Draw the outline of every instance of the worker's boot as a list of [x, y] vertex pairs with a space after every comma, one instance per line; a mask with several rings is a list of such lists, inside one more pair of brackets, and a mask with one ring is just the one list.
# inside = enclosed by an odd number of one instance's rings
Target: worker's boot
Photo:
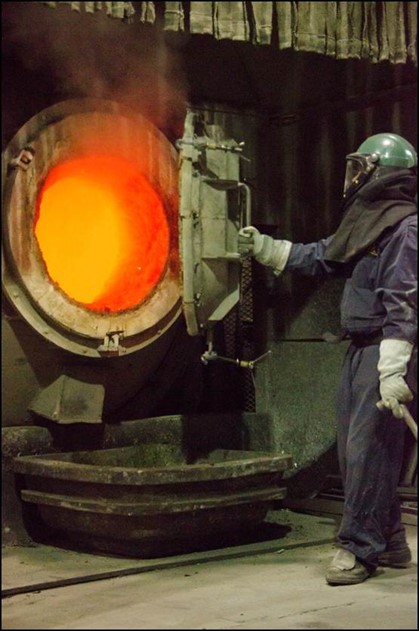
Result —
[[344, 585], [361, 583], [370, 576], [370, 573], [364, 565], [358, 561], [354, 554], [344, 549], [339, 549], [336, 553], [326, 573], [326, 581], [331, 585]]
[[407, 568], [412, 558], [412, 554], [408, 545], [404, 544], [396, 548], [389, 548], [379, 555], [379, 565], [384, 566], [396, 568]]

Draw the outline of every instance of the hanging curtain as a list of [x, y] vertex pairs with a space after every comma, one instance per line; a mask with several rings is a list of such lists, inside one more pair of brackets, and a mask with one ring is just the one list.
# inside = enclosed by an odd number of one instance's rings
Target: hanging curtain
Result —
[[[139, 2], [139, 18], [141, 22], [156, 23], [156, 5], [160, 5], [163, 16], [162, 24], [163, 30], [178, 31], [188, 31], [192, 34], [206, 34], [218, 39], [247, 41], [255, 45], [275, 45], [282, 49], [293, 49], [299, 51], [314, 52], [339, 59], [356, 58], [369, 60], [374, 63], [387, 60], [392, 64], [403, 63], [410, 59], [417, 64], [417, 2], [331, 2], [327, 1], [301, 2], [196, 2]], [[72, 9], [80, 12], [82, 7], [88, 14], [98, 10], [106, 11], [107, 15], [131, 22], [136, 10], [131, 2], [62, 2], [42, 2], [52, 7], [62, 4], [70, 5]]]
[[360, 51], [361, 58], [369, 59], [373, 62], [377, 62], [379, 59], [379, 46], [377, 34], [376, 2], [365, 2], [363, 8], [363, 17], [361, 39], [361, 53]]
[[214, 2], [215, 16], [215, 35], [217, 39], [227, 39], [248, 41], [250, 32], [246, 11], [245, 2], [222, 2]]
[[383, 14], [381, 23], [380, 36], [381, 43], [380, 50], [380, 60], [384, 59], [388, 59], [393, 63], [404, 63], [406, 60], [406, 44], [404, 24], [404, 18], [403, 3], [397, 2], [382, 2], [382, 6]]
[[208, 34], [213, 36], [218, 39], [228, 39], [245, 41], [249, 41], [250, 37], [250, 31], [245, 2], [190, 2], [190, 32], [198, 34]]
[[[75, 2], [62, 0], [58, 2], [43, 2], [42, 4], [55, 8], [59, 5], [70, 5], [71, 9], [80, 13], [82, 9], [87, 13], [93, 13], [96, 11], [102, 11], [104, 10], [109, 17], [118, 18], [130, 23], [135, 12], [132, 2]], [[154, 5], [154, 2], [143, 2], [142, 5]]]
[[[255, 42], [262, 45], [270, 43], [272, 34], [273, 22], [272, 10], [270, 4], [272, 3], [264, 2], [253, 2], [252, 4], [255, 27]], [[292, 3], [283, 3], [284, 4], [289, 5]]]
[[290, 48], [301, 51], [314, 52], [340, 59], [355, 58], [365, 58], [374, 63], [387, 60], [393, 63], [405, 63], [409, 57], [416, 63], [417, 2], [281, 2], [257, 2], [190, 2], [189, 14], [191, 33], [209, 34], [219, 39], [224, 38], [249, 41], [257, 45], [272, 45], [274, 32], [280, 49]]
[[417, 2], [407, 2], [406, 5], [407, 21], [406, 19], [407, 41], [407, 57], [410, 58], [417, 64]]
[[213, 2], [190, 2], [190, 32], [193, 33], [214, 35]]
[[[154, 23], [156, 18], [156, 15], [154, 2], [141, 2], [141, 11], [140, 18], [141, 22]], [[124, 4], [131, 5], [131, 3], [121, 3]], [[130, 13], [129, 21], [132, 21]], [[165, 3], [168, 4], [178, 4], [176, 3]]]
[[[293, 48], [295, 44], [295, 36], [297, 25], [297, 19], [298, 13], [297, 6], [298, 2], [275, 2], [276, 7], [277, 25], [279, 47], [280, 49], [289, 48]], [[266, 5], [270, 3], [262, 3]], [[254, 5], [258, 3], [251, 3]]]
[[[184, 31], [185, 25], [184, 21], [185, 19], [183, 7], [181, 2], [165, 2], [164, 21], [164, 30], [177, 31]], [[154, 5], [153, 1], [145, 3], [143, 1], [142, 5], [146, 4], [149, 5]]]

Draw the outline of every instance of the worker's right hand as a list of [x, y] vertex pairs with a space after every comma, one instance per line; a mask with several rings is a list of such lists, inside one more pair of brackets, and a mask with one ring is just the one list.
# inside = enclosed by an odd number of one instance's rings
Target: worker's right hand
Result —
[[248, 226], [241, 229], [238, 234], [238, 253], [244, 256], [248, 255], [256, 257], [261, 251], [263, 247], [263, 237], [260, 233], [254, 226]]
[[268, 235], [262, 235], [254, 226], [246, 226], [239, 231], [238, 238], [238, 251], [242, 256], [251, 255], [261, 264], [267, 266], [273, 267], [276, 274], [280, 274], [285, 267], [291, 249], [292, 243], [285, 240], [276, 240]]

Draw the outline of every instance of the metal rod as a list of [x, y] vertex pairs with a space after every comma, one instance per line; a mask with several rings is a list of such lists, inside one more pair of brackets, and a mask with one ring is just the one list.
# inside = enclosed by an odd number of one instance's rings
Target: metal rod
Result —
[[405, 404], [401, 404], [402, 409], [403, 413], [403, 418], [405, 422], [411, 431], [417, 442], [417, 440], [418, 432], [416, 423]]

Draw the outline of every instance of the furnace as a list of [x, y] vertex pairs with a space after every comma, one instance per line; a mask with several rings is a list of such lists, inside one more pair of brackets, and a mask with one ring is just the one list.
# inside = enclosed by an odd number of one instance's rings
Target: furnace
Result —
[[178, 318], [181, 312], [178, 237], [178, 160], [176, 150], [162, 134], [144, 118], [113, 102], [88, 99], [68, 101], [54, 106], [32, 118], [18, 133], [9, 145], [5, 153], [4, 289], [10, 301], [26, 321], [43, 336], [67, 351], [92, 358], [111, 352], [116, 354], [133, 352], [152, 342]]
[[[207, 339], [209, 357], [214, 358], [212, 329], [240, 302], [241, 259], [235, 250], [239, 228], [250, 222], [250, 188], [240, 180], [240, 160], [244, 144], [226, 136], [220, 125], [206, 125], [201, 113], [188, 109], [183, 135], [175, 144], [139, 113], [112, 101], [88, 98], [63, 101], [37, 114], [20, 129], [4, 152], [3, 290], [16, 315], [33, 331], [45, 341], [41, 347], [41, 357], [52, 347], [53, 357], [28, 408], [35, 414], [58, 423], [97, 423], [148, 381], [168, 353], [182, 321], [189, 336]], [[117, 391], [121, 373], [126, 383]]]

